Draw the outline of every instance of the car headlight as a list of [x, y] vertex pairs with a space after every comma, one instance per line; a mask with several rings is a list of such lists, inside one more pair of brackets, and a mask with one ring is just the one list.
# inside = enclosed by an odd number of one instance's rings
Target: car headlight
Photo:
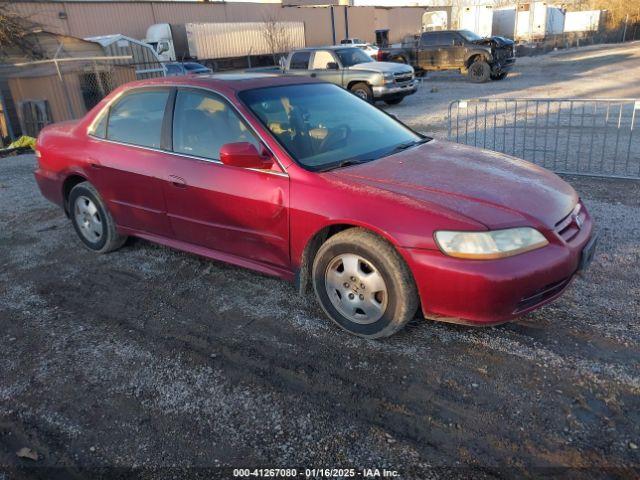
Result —
[[435, 231], [435, 240], [441, 250], [449, 256], [470, 259], [494, 259], [508, 257], [546, 246], [549, 241], [537, 230], [530, 227], [521, 227], [509, 229], [479, 232], [449, 231]]
[[386, 83], [393, 82], [395, 77], [393, 73], [384, 73], [383, 76]]

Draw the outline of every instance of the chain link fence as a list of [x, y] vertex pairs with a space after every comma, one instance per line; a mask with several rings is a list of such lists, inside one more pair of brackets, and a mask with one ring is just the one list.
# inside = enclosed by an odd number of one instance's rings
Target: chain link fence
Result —
[[450, 103], [448, 135], [450, 140], [513, 155], [560, 173], [636, 179], [640, 179], [640, 136], [636, 133], [640, 106], [640, 100], [548, 99], [482, 98], [469, 100], [458, 100]]

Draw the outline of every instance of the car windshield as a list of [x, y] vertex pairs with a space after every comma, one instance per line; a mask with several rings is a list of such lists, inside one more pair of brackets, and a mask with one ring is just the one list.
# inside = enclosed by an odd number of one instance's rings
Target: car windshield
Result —
[[482, 40], [482, 37], [471, 31], [467, 30], [460, 30], [459, 33], [461, 35], [468, 41], [471, 42], [479, 40]]
[[313, 171], [326, 170], [357, 163], [372, 161], [429, 140], [417, 134], [377, 108], [341, 88], [331, 84], [300, 84], [248, 90], [240, 93], [240, 98], [298, 163], [305, 168]]
[[336, 54], [337, 54], [344, 68], [359, 64], [363, 63], [372, 62], [372, 58], [365, 53], [359, 48], [350, 47], [348, 48], [336, 50]]

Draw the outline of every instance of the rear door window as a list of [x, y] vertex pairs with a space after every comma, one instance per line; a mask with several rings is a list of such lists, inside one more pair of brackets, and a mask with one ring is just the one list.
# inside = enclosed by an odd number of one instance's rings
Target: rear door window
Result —
[[156, 148], [160, 148], [161, 144], [162, 128], [164, 113], [169, 94], [169, 90], [154, 90], [132, 93], [127, 95], [111, 107], [107, 129], [107, 139], [135, 145]]
[[310, 56], [311, 52], [298, 52], [293, 54], [291, 60], [290, 65], [290, 69], [299, 69], [304, 70], [308, 69], [309, 65]]

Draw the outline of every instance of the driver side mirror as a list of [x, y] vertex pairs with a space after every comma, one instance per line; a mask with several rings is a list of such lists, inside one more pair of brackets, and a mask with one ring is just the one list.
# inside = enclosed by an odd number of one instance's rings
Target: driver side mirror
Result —
[[327, 62], [326, 68], [329, 70], [338, 70], [339, 68], [339, 66], [337, 62], [329, 62], [328, 64]]
[[249, 142], [225, 143], [220, 149], [220, 159], [224, 165], [233, 166], [243, 168], [270, 169], [273, 164], [273, 159], [260, 154], [255, 146]]

